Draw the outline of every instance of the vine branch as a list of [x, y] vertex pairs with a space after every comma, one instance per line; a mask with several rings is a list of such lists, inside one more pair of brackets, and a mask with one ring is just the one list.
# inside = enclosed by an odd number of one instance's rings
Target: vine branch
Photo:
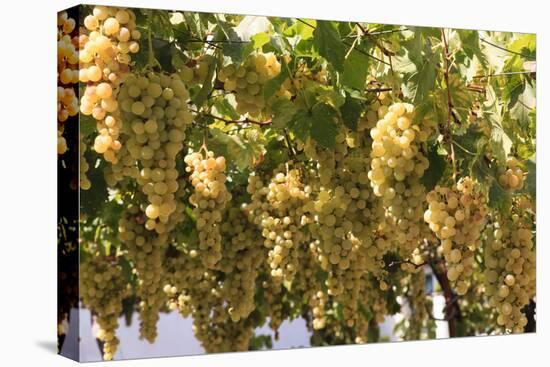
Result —
[[201, 112], [195, 109], [190, 108], [189, 110], [193, 112], [202, 114], [203, 116], [207, 116], [226, 123], [229, 124], [252, 124], [260, 126], [264, 126], [271, 125], [272, 123], [272, 119], [271, 119], [264, 121], [258, 121], [250, 119], [248, 117], [242, 120], [234, 120], [228, 119], [205, 112]]

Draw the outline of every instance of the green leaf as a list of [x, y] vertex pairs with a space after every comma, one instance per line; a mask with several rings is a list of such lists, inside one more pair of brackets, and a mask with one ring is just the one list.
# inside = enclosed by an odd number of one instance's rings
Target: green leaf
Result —
[[525, 162], [525, 167], [527, 171], [527, 176], [523, 188], [518, 192], [528, 195], [536, 201], [536, 159], [534, 155]]
[[243, 48], [243, 58], [244, 58], [254, 51], [256, 50], [260, 50], [264, 45], [270, 42], [270, 37], [267, 33], [263, 32], [261, 32], [254, 35], [250, 38], [250, 42]]
[[345, 60], [344, 65], [344, 72], [341, 81], [343, 85], [361, 90], [364, 89], [365, 84], [368, 72], [369, 64], [369, 58], [365, 55], [361, 53], [354, 49]]
[[197, 94], [193, 96], [192, 100], [197, 107], [201, 107], [206, 100], [208, 96], [213, 89], [215, 76], [216, 64], [217, 63], [213, 62], [208, 64], [208, 71], [203, 85]]
[[344, 68], [344, 60], [346, 51], [335, 24], [329, 21], [318, 21], [317, 26], [313, 33], [314, 37], [314, 44], [319, 54], [329, 62], [335, 70], [342, 72]]
[[305, 141], [310, 135], [313, 122], [312, 116], [306, 110], [300, 110], [289, 123], [289, 128], [292, 133], [300, 140]]
[[228, 99], [229, 98], [234, 98], [234, 96], [230, 94], [228, 94], [225, 98], [217, 99], [213, 105], [214, 109], [218, 112], [219, 115], [226, 116], [233, 120], [238, 120], [241, 116], [237, 113], [236, 113], [235, 109]]
[[502, 212], [506, 211], [511, 205], [511, 197], [509, 193], [501, 187], [496, 178], [492, 180], [492, 183], [489, 190], [489, 201], [488, 203], [489, 207], [498, 210]]
[[422, 103], [427, 97], [431, 90], [435, 87], [435, 83], [437, 74], [437, 62], [438, 58], [434, 54], [430, 54], [421, 64], [417, 65], [417, 69], [415, 73], [411, 74], [407, 81], [412, 83], [409, 89], [413, 103], [418, 104]]
[[362, 110], [362, 106], [358, 100], [353, 98], [347, 93], [346, 94], [345, 103], [340, 107], [340, 111], [344, 125], [345, 125], [353, 131], [356, 131], [359, 118]]
[[461, 51], [464, 52], [471, 60], [475, 56], [483, 67], [487, 67], [487, 58], [483, 53], [480, 46], [479, 35], [479, 31], [465, 30], [457, 30], [457, 32], [461, 41]]
[[232, 162], [241, 170], [252, 167], [261, 153], [261, 145], [257, 142], [248, 141], [244, 143], [238, 135], [230, 135], [221, 131], [221, 130], [213, 128], [208, 131], [212, 134], [212, 138], [207, 142], [210, 149], [219, 154], [223, 154], [228, 161]]
[[326, 104], [318, 104], [312, 108], [312, 117], [313, 123], [311, 127], [311, 137], [317, 141], [322, 147], [331, 149], [335, 147], [336, 142], [337, 128], [334, 120], [338, 113], [330, 106]]
[[278, 129], [282, 129], [286, 127], [286, 126], [292, 119], [295, 115], [297, 113], [298, 109], [295, 104], [288, 100], [284, 99], [276, 100], [272, 106], [273, 122], [273, 126]]
[[426, 188], [427, 191], [432, 190], [439, 181], [444, 174], [446, 166], [446, 161], [444, 157], [438, 153], [438, 147], [433, 145], [429, 147], [427, 157], [429, 161], [429, 167], [422, 177], [421, 182]]

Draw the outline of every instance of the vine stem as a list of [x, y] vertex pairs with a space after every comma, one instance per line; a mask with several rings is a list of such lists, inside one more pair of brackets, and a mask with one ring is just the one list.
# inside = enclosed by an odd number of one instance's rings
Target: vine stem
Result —
[[200, 113], [205, 116], [208, 116], [217, 120], [224, 122], [228, 124], [246, 124], [246, 123], [260, 126], [264, 126], [271, 125], [272, 123], [272, 119], [271, 119], [264, 121], [260, 121], [252, 120], [248, 118], [246, 118], [242, 120], [234, 120], [228, 119], [208, 113], [204, 112], [201, 112], [195, 109], [189, 108], [189, 110], [196, 113]]
[[457, 337], [457, 330], [456, 319], [460, 317], [460, 310], [458, 304], [450, 286], [450, 284], [445, 271], [441, 266], [435, 266], [434, 264], [430, 263], [433, 272], [436, 278], [440, 284], [442, 289], [446, 304], [444, 309], [445, 315], [445, 320], [447, 320], [449, 329], [449, 337]]
[[451, 130], [451, 123], [452, 119], [456, 117], [453, 112], [453, 106], [450, 87], [449, 80], [449, 68], [450, 70], [449, 60], [450, 56], [448, 44], [444, 28], [441, 28], [441, 37], [444, 48], [444, 77], [446, 85], [447, 93], [448, 116], [445, 131], [445, 137], [450, 146], [450, 156], [452, 164], [453, 173], [452, 177], [455, 182], [457, 173], [454, 147]]

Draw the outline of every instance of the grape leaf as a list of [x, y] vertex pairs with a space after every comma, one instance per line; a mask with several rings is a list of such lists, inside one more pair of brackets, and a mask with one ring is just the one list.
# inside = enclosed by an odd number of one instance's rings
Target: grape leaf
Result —
[[438, 148], [434, 145], [430, 145], [428, 152], [427, 157], [429, 161], [429, 168], [424, 174], [420, 182], [425, 186], [427, 190], [432, 190], [439, 181], [443, 176], [445, 172], [446, 165], [446, 161], [444, 157], [438, 153]]
[[487, 67], [487, 58], [483, 53], [480, 46], [479, 35], [479, 31], [465, 30], [457, 30], [457, 32], [461, 42], [461, 46], [460, 51], [464, 52], [471, 60], [475, 56], [483, 67]]
[[198, 93], [192, 97], [193, 103], [198, 107], [202, 106], [205, 101], [210, 93], [213, 89], [215, 76], [216, 64], [217, 63], [213, 62], [208, 64], [208, 71], [204, 83]]
[[498, 210], [502, 212], [506, 211], [511, 205], [511, 195], [505, 190], [501, 186], [496, 178], [491, 181], [491, 185], [489, 189], [489, 201], [488, 203], [489, 207]]
[[243, 58], [244, 58], [254, 51], [257, 50], [261, 49], [264, 45], [270, 42], [270, 37], [267, 33], [263, 32], [261, 32], [254, 35], [250, 38], [250, 42], [246, 44], [246, 45], [243, 49]]
[[289, 123], [289, 128], [292, 133], [298, 138], [304, 142], [310, 135], [311, 130], [313, 123], [312, 117], [307, 110], [300, 110]]
[[342, 116], [343, 123], [349, 128], [353, 131], [357, 130], [358, 119], [359, 119], [362, 109], [362, 107], [359, 101], [353, 98], [346, 92], [346, 97], [345, 102], [340, 108], [340, 112]]
[[334, 148], [336, 142], [337, 128], [334, 122], [337, 112], [330, 106], [326, 104], [316, 104], [312, 110], [312, 117], [313, 123], [311, 129], [311, 137], [317, 141], [322, 147], [329, 148]]
[[354, 49], [345, 60], [344, 65], [344, 70], [341, 81], [343, 85], [354, 88], [362, 90], [364, 88], [369, 66], [369, 58], [365, 55], [361, 53]]
[[218, 154], [225, 156], [228, 161], [232, 162], [241, 170], [252, 167], [262, 152], [261, 149], [261, 145], [257, 142], [248, 141], [244, 142], [239, 136], [225, 133], [218, 129], [213, 128], [209, 130], [213, 137], [208, 142], [208, 147]]
[[278, 99], [272, 106], [272, 112], [273, 116], [272, 118], [273, 122], [273, 126], [278, 129], [282, 129], [286, 127], [286, 126], [292, 119], [296, 113], [298, 109], [295, 104], [288, 100], [284, 99]]
[[336, 70], [343, 73], [344, 65], [343, 67], [346, 50], [344, 45], [341, 40], [337, 29], [334, 23], [329, 21], [318, 21], [317, 26], [313, 33], [314, 37], [314, 44], [319, 54], [325, 58], [332, 66]]
[[217, 99], [213, 105], [213, 109], [214, 111], [219, 113], [217, 115], [227, 116], [233, 120], [238, 120], [241, 116], [237, 113], [236, 113], [235, 109], [228, 99], [229, 98], [234, 98], [234, 96], [230, 94], [225, 97], [226, 98], [221, 98]]
[[523, 188], [518, 192], [520, 193], [530, 195], [536, 201], [536, 158], [534, 155], [525, 162], [525, 166], [527, 175]]

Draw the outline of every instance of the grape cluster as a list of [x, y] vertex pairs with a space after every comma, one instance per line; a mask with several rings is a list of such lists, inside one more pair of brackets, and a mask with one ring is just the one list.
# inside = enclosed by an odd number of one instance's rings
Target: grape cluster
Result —
[[249, 55], [245, 61], [240, 65], [234, 64], [228, 64], [221, 69], [218, 74], [218, 79], [224, 83], [224, 90], [231, 92], [235, 92], [235, 96], [237, 104], [236, 108], [236, 112], [240, 114], [244, 114], [248, 113], [252, 116], [258, 116], [267, 103], [263, 95], [264, 86], [266, 82], [274, 78], [280, 73], [281, 65], [274, 53], [264, 53], [256, 52]]
[[377, 112], [379, 119], [374, 127], [369, 130], [372, 141], [371, 160], [370, 164], [371, 168], [368, 175], [374, 194], [382, 199], [382, 204], [385, 209], [385, 220], [387, 235], [396, 245], [403, 257], [409, 256], [422, 238], [422, 221], [423, 205], [425, 198], [425, 189], [420, 180], [429, 165], [429, 161], [422, 152], [422, 146], [427, 140], [431, 132], [431, 124], [426, 122], [419, 124], [413, 122], [414, 114], [414, 107], [408, 104], [400, 103], [395, 103], [389, 106], [381, 104]]
[[80, 65], [79, 80], [87, 85], [85, 91], [81, 99], [80, 110], [84, 115], [91, 115], [97, 122], [98, 134], [94, 142], [94, 148], [99, 154], [103, 154], [106, 161], [113, 163], [118, 162], [117, 152], [121, 149], [121, 143], [119, 138], [122, 122], [118, 113], [118, 104], [116, 98], [118, 91], [118, 87], [129, 73], [130, 54], [139, 51], [140, 32], [136, 29], [135, 14], [129, 9], [101, 6], [93, 7], [92, 13], [84, 18], [84, 26], [79, 38], [80, 51], [79, 56]]
[[201, 152], [188, 154], [184, 159], [187, 166], [186, 171], [191, 173], [190, 180], [194, 188], [194, 193], [189, 197], [189, 202], [194, 206], [193, 213], [196, 219], [196, 227], [199, 232], [199, 238], [201, 255], [201, 259], [206, 267], [213, 268], [219, 261], [222, 257], [222, 241], [220, 231], [220, 224], [226, 204], [231, 200], [231, 195], [226, 187], [226, 164], [224, 156], [214, 157], [214, 152], [206, 151], [205, 155]]
[[244, 206], [251, 221], [261, 229], [265, 247], [269, 249], [268, 262], [271, 269], [271, 276], [279, 283], [284, 280], [291, 282], [298, 269], [298, 248], [304, 245], [305, 236], [299, 229], [308, 223], [308, 218], [303, 210], [313, 188], [302, 183], [302, 176], [299, 168], [289, 168], [290, 163], [280, 166], [275, 169], [268, 185], [266, 187], [259, 176], [250, 176], [247, 191], [252, 197], [252, 202]]
[[427, 194], [428, 209], [424, 212], [424, 220], [428, 223], [430, 228], [441, 242], [440, 252], [444, 255], [447, 267], [447, 276], [452, 285], [454, 285], [458, 294], [462, 295], [466, 293], [469, 287], [468, 277], [472, 276], [475, 252], [481, 245], [481, 234], [486, 222], [488, 211], [485, 198], [480, 192], [473, 180], [468, 177], [464, 177], [456, 184], [451, 187], [436, 186], [434, 190]]
[[489, 298], [489, 305], [496, 309], [498, 325], [504, 329], [516, 333], [522, 333], [528, 320], [522, 312], [523, 307], [527, 305], [535, 294], [536, 288], [536, 258], [533, 234], [533, 223], [531, 218], [514, 205], [511, 218], [499, 218], [487, 228], [487, 238], [484, 250], [486, 294]]
[[[317, 197], [306, 206], [306, 210], [314, 216], [314, 222], [310, 227], [311, 235], [316, 239], [315, 244], [318, 263], [329, 274], [325, 283], [328, 295], [343, 306], [343, 314], [346, 326], [356, 331], [358, 335], [362, 334], [366, 327], [358, 310], [360, 298], [365, 294], [367, 283], [365, 279], [371, 274], [381, 275], [385, 266], [382, 257], [389, 249], [389, 242], [380, 233], [379, 223], [384, 214], [380, 200], [372, 194], [368, 175], [370, 142], [362, 136], [340, 126], [334, 150], [319, 149], [312, 141], [305, 142], [303, 149], [306, 155], [318, 165], [318, 180], [319, 186], [315, 191]], [[320, 322], [319, 326], [327, 323]]]
[[[193, 316], [193, 331], [196, 337], [207, 352], [218, 352], [241, 351], [247, 350], [249, 341], [254, 334], [254, 328], [251, 320], [244, 316], [237, 319], [236, 317], [242, 309], [238, 309], [236, 301], [232, 296], [228, 296], [227, 289], [224, 288], [225, 277], [229, 275], [205, 267], [200, 260], [197, 251], [193, 249], [183, 248], [175, 257], [169, 258], [166, 267], [168, 271], [168, 282], [164, 287], [164, 291], [169, 298], [168, 304], [170, 309], [179, 311], [183, 317]], [[238, 269], [237, 273], [243, 275], [247, 274], [248, 269]], [[237, 275], [233, 275], [233, 281], [229, 279], [229, 284], [236, 280]]]
[[147, 230], [160, 234], [169, 232], [183, 217], [184, 203], [177, 200], [176, 194], [181, 187], [184, 181], [179, 179], [179, 174], [176, 168], [176, 157], [183, 150], [187, 126], [192, 123], [193, 117], [187, 106], [189, 93], [185, 85], [177, 74], [167, 75], [150, 72], [145, 75], [130, 75], [121, 88], [118, 99], [124, 123], [122, 131], [124, 139], [124, 147], [121, 151], [121, 160], [116, 164], [112, 165], [106, 173], [106, 180], [111, 186], [127, 177], [134, 178], [147, 199], [143, 204], [142, 210], [147, 218], [144, 224]]
[[226, 213], [220, 228], [222, 239], [222, 247], [223, 257], [216, 267], [225, 275], [221, 289], [222, 294], [228, 305], [228, 312], [233, 322], [237, 322], [242, 319], [247, 318], [255, 308], [254, 298], [256, 287], [256, 282], [261, 266], [264, 262], [265, 254], [261, 241], [261, 234], [255, 226], [251, 226], [244, 211], [239, 208], [231, 207]]
[[91, 183], [86, 174], [89, 169], [89, 165], [85, 157], [85, 153], [87, 149], [87, 146], [84, 140], [84, 138], [81, 133], [79, 141], [80, 147], [79, 151], [80, 155], [80, 160], [79, 169], [80, 173], [79, 177], [80, 185], [79, 185], [82, 190], [89, 190], [91, 187]]
[[129, 204], [119, 221], [118, 236], [120, 240], [124, 245], [127, 251], [127, 256], [134, 265], [135, 272], [138, 279], [137, 295], [139, 299], [140, 327], [140, 335], [152, 344], [156, 338], [157, 334], [156, 325], [159, 319], [159, 313], [166, 302], [166, 295], [162, 292], [165, 273], [163, 266], [170, 236], [166, 233], [158, 234], [152, 233], [143, 226], [145, 219], [138, 206]]
[[63, 137], [64, 125], [68, 118], [74, 116], [78, 113], [78, 100], [75, 93], [74, 85], [78, 83], [78, 37], [74, 35], [76, 28], [76, 23], [74, 19], [69, 17], [67, 12], [59, 12], [57, 20], [57, 109], [58, 131], [58, 140], [57, 147], [58, 155], [63, 155], [67, 150], [67, 143], [65, 138]]
[[90, 257], [81, 263], [80, 270], [80, 294], [84, 303], [93, 313], [97, 315], [97, 321], [100, 327], [97, 337], [103, 344], [103, 358], [106, 360], [112, 360], [119, 344], [119, 341], [115, 334], [118, 327], [118, 318], [122, 311], [122, 300], [129, 295], [129, 289], [128, 284], [124, 278], [122, 272], [122, 267], [116, 263], [116, 259], [111, 259], [99, 253], [89, 254]]
[[507, 160], [507, 166], [506, 170], [502, 170], [499, 174], [498, 181], [502, 188], [507, 191], [511, 191], [518, 190], [522, 188], [524, 184], [524, 173], [515, 157], [509, 157]]

